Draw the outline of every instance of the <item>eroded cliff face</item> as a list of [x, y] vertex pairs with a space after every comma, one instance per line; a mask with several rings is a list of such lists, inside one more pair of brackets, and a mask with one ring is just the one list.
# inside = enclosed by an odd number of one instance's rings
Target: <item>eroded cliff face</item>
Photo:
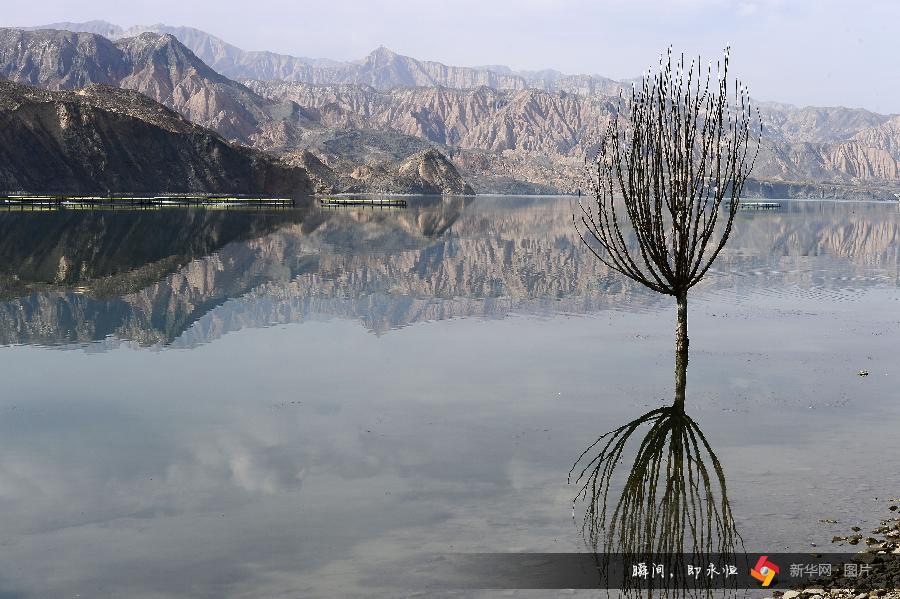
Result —
[[435, 88], [413, 89], [394, 89], [388, 92], [360, 86], [316, 86], [277, 82], [246, 81], [248, 87], [266, 96], [283, 101], [292, 101], [317, 111], [322, 127], [385, 129], [456, 147], [499, 152], [506, 150], [542, 151], [552, 155], [582, 155], [604, 131], [608, 121], [612, 100], [604, 97], [588, 98], [571, 94], [527, 90], [519, 92], [504, 92], [486, 87], [470, 90]]
[[108, 193], [210, 192], [243, 194], [306, 195], [313, 191], [304, 170], [288, 165], [259, 151], [230, 144], [214, 133], [185, 120], [175, 113], [137, 93], [101, 86], [91, 86], [75, 92], [47, 91], [0, 81], [0, 190], [52, 193]]
[[[854, 136], [852, 140], [823, 143], [796, 143], [780, 146], [766, 143], [760, 155], [758, 164], [754, 171], [755, 177], [786, 181], [837, 183], [849, 184], [881, 182], [895, 184], [900, 181], [900, 155], [890, 149], [894, 143], [892, 139], [876, 146], [867, 145]], [[874, 130], [866, 130], [857, 134], [864, 137], [876, 135]]]
[[[322, 127], [386, 130], [459, 149], [455, 162], [465, 177], [471, 178], [477, 189], [491, 191], [506, 189], [528, 190], [521, 183], [569, 194], [582, 186], [584, 157], [593, 154], [617, 105], [614, 98], [600, 95], [588, 96], [536, 90], [506, 91], [484, 87], [476, 89], [419, 88], [384, 91], [358, 86], [314, 86], [296, 83], [247, 81], [248, 87], [265, 96], [281, 101], [293, 101], [312, 110]], [[886, 184], [900, 187], [900, 126], [896, 118], [852, 109], [803, 109], [767, 104], [763, 111], [764, 132], [759, 159], [752, 175], [757, 179], [810, 184]]]

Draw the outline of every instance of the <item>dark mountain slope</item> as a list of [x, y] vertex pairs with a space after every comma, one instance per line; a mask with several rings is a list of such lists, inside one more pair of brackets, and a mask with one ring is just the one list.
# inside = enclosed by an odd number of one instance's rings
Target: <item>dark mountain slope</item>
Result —
[[230, 144], [214, 133], [185, 120], [177, 114], [135, 92], [94, 85], [75, 92], [51, 91], [0, 81], [0, 190], [23, 190], [33, 192], [88, 193], [125, 192], [205, 192], [292, 195], [305, 195], [311, 191], [309, 179], [302, 169], [288, 166], [263, 152]]

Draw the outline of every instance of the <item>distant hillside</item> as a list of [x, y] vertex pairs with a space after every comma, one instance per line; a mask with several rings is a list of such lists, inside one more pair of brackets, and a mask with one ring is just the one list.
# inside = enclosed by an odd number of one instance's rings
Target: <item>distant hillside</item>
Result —
[[29, 29], [54, 29], [97, 34], [112, 40], [135, 36], [147, 32], [173, 35], [209, 66], [227, 77], [268, 79], [305, 80], [308, 76], [303, 74], [310, 68], [340, 67], [347, 64], [336, 60], [298, 57], [264, 51], [245, 51], [217, 37], [196, 28], [158, 24], [125, 28], [103, 21], [90, 21], [81, 23], [65, 22], [53, 23]]
[[289, 166], [263, 152], [230, 144], [214, 133], [185, 120], [176, 113], [136, 92], [95, 85], [72, 92], [43, 90], [0, 80], [0, 190], [13, 191], [86, 193], [127, 192], [205, 192], [284, 195], [308, 195], [313, 190], [304, 169]]
[[327, 85], [336, 84], [354, 84], [371, 86], [383, 91], [397, 87], [425, 87], [438, 86], [465, 89], [487, 86], [497, 89], [516, 90], [531, 88], [582, 94], [615, 93], [622, 87], [622, 83], [597, 75], [568, 75], [552, 70], [517, 72], [503, 66], [469, 67], [449, 66], [435, 61], [424, 61], [395, 53], [382, 46], [359, 61], [347, 62], [291, 56], [263, 51], [245, 51], [215, 36], [195, 28], [170, 26], [161, 24], [125, 28], [103, 21], [91, 21], [81, 23], [64, 22], [45, 25], [40, 28], [92, 33], [115, 39], [150, 32], [173, 35], [207, 64], [223, 75], [234, 78], [288, 81]]
[[[401, 88], [386, 91], [355, 85], [319, 86], [299, 83], [245, 81], [249, 89], [277, 101], [293, 101], [315, 114], [320, 126], [335, 129], [359, 129], [389, 131], [461, 149], [455, 161], [465, 177], [488, 181], [504, 177], [572, 192], [580, 183], [584, 155], [590, 155], [605, 129], [616, 99], [603, 95], [583, 95], [535, 90], [507, 91], [493, 89]], [[761, 111], [764, 131], [761, 155], [754, 171], [754, 177], [781, 182], [848, 185], [900, 185], [900, 116], [881, 115], [864, 110], [837, 108], [800, 108], [763, 104]]]

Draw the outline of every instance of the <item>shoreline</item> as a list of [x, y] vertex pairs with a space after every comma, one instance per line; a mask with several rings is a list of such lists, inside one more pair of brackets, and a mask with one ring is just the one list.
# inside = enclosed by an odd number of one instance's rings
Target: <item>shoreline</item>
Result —
[[866, 533], [858, 526], [854, 526], [846, 536], [833, 536], [831, 543], [847, 550], [863, 544], [864, 548], [857, 552], [852, 560], [858, 564], [864, 564], [870, 568], [866, 576], [859, 578], [845, 577], [840, 570], [836, 570], [832, 576], [812, 580], [791, 590], [775, 590], [765, 599], [900, 599], [900, 534], [900, 496], [887, 500], [890, 517], [880, 520], [879, 525]]

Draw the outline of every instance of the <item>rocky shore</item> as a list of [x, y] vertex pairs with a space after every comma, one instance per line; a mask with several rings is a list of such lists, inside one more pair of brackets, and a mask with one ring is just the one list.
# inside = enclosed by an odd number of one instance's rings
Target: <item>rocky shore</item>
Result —
[[841, 548], [835, 551], [847, 551], [848, 547], [863, 546], [853, 561], [868, 567], [868, 573], [864, 577], [850, 578], [844, 577], [843, 572], [837, 569], [832, 576], [813, 581], [795, 590], [772, 592], [772, 599], [900, 599], [900, 526], [900, 497], [890, 500], [888, 509], [893, 516], [884, 520], [867, 535], [858, 527], [853, 527], [847, 536], [833, 536], [832, 543]]

